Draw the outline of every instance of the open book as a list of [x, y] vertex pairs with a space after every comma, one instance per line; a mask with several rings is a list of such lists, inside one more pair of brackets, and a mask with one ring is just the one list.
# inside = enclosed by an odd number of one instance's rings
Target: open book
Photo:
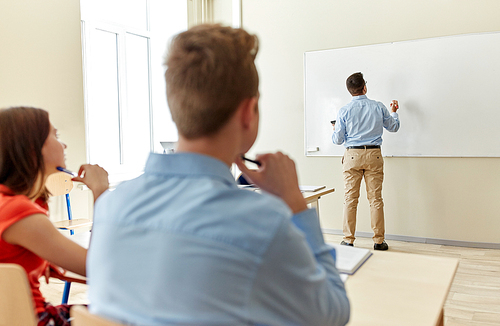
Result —
[[353, 275], [363, 264], [372, 254], [369, 249], [359, 248], [337, 244], [326, 243], [336, 249], [336, 266], [340, 273], [344, 273], [346, 274]]

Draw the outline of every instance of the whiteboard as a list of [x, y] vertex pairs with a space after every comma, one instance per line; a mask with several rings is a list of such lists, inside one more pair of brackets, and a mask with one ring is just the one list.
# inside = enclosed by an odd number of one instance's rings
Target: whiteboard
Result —
[[472, 34], [354, 47], [308, 52], [304, 53], [305, 85], [305, 150], [307, 156], [342, 156], [344, 151], [344, 145], [334, 145], [331, 139], [333, 131], [330, 121], [336, 119], [338, 110], [352, 100], [344, 83], [348, 76], [356, 72], [362, 72], [367, 83], [368, 98], [382, 102], [389, 110], [389, 103], [394, 99], [399, 100], [399, 117], [402, 125], [397, 133], [389, 133], [384, 129], [382, 151], [384, 156], [473, 157], [500, 157], [500, 51], [500, 32]]

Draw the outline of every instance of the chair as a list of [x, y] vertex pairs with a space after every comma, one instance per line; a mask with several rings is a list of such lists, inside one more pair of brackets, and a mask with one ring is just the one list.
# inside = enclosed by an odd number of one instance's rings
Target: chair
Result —
[[56, 228], [65, 230], [69, 230], [71, 235], [73, 235], [75, 229], [83, 227], [91, 227], [93, 222], [89, 219], [73, 219], [72, 215], [70, 198], [69, 193], [73, 188], [73, 183], [71, 175], [63, 172], [59, 172], [49, 176], [46, 182], [46, 186], [52, 195], [52, 196], [56, 196], [65, 195], [66, 203], [67, 208], [68, 220], [55, 222], [53, 223]]
[[20, 265], [14, 264], [0, 264], [0, 325], [25, 326], [37, 326], [37, 320], [35, 313], [34, 303], [26, 272]]
[[[92, 227], [93, 222], [89, 219], [73, 219], [72, 215], [70, 197], [69, 193], [73, 187], [73, 183], [71, 175], [63, 172], [59, 172], [48, 176], [46, 183], [46, 187], [53, 196], [65, 195], [68, 219], [63, 221], [54, 222], [53, 225], [58, 229], [70, 231], [70, 235], [74, 235], [74, 230], [78, 228], [87, 227]], [[72, 282], [66, 281], [63, 293], [62, 304], [67, 304], [71, 285]]]
[[73, 319], [71, 323], [72, 326], [120, 326], [125, 324], [117, 323], [92, 314], [88, 311], [86, 307], [82, 306], [75, 306], [77, 305], [71, 307], [70, 314]]

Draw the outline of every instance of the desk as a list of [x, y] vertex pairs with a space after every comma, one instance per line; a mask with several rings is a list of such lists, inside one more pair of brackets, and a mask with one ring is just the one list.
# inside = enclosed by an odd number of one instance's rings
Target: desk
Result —
[[[307, 204], [316, 209], [318, 215], [319, 217], [319, 199], [324, 195], [334, 192], [336, 190], [333, 188], [326, 188], [313, 192], [304, 192], [302, 193], [305, 199]], [[260, 192], [261, 190], [258, 188], [243, 186], [238, 186], [242, 189]]]
[[74, 235], [70, 235], [64, 234], [66, 237], [74, 242], [87, 249], [89, 248], [91, 233], [90, 231], [87, 231], [83, 232], [75, 233]]
[[377, 325], [390, 326], [438, 326], [443, 325], [443, 307], [450, 289], [458, 264], [458, 259], [402, 253], [374, 251], [372, 255], [356, 273], [348, 278], [346, 282], [346, 290], [351, 303], [351, 317], [348, 326], [373, 326]]
[[303, 195], [305, 199], [307, 204], [310, 204], [312, 208], [316, 208], [319, 217], [319, 200], [321, 196], [334, 192], [336, 190], [333, 188], [328, 188], [326, 189], [322, 189], [318, 191], [314, 192], [303, 192]]

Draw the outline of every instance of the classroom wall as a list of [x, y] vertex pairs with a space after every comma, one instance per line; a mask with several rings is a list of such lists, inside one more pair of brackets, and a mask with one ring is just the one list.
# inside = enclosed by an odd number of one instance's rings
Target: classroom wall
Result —
[[[79, 0], [53, 0], [47, 1], [25, 0], [0, 0], [0, 107], [25, 105], [46, 109], [49, 113], [52, 124], [58, 129], [61, 139], [67, 144], [66, 155], [66, 162], [69, 169], [76, 171], [86, 160], [82, 63], [80, 15]], [[74, 215], [87, 217], [91, 208], [91, 195], [86, 191], [76, 189], [71, 193]], [[64, 210], [62, 197], [51, 201], [51, 218], [58, 220], [62, 218]]]
[[224, 25], [232, 26], [232, 18], [233, 4], [233, 0], [212, 0], [213, 10], [213, 20]]
[[[334, 194], [323, 197], [320, 202], [323, 228], [341, 229], [343, 187], [340, 158], [322, 157], [304, 157], [303, 53], [307, 51], [475, 32], [500, 31], [500, 3], [496, 0], [356, 0], [352, 1], [332, 0], [242, 0], [243, 26], [260, 37], [261, 47], [257, 62], [261, 78], [261, 132], [252, 153], [281, 150], [296, 159], [300, 179], [302, 184], [325, 184], [338, 190]], [[66, 152], [68, 168], [75, 170], [86, 160], [79, 3], [75, 0], [38, 1], [34, 0], [0, 0], [0, 107], [16, 105], [31, 105], [46, 108], [68, 147]], [[498, 158], [386, 158], [384, 193], [386, 207], [386, 227], [389, 234], [478, 242], [498, 242], [500, 231], [500, 182]], [[72, 194], [73, 211], [91, 216], [91, 197], [86, 191], [74, 190]], [[364, 197], [360, 199], [358, 231], [370, 232], [368, 203]], [[56, 215], [63, 209], [60, 202], [51, 214]], [[403, 129], [405, 121], [404, 106], [400, 111]], [[471, 108], [471, 114], [475, 113], [480, 108]], [[220, 15], [229, 18], [223, 9]], [[473, 128], [470, 132], [482, 132]]]
[[[334, 194], [325, 196], [320, 200], [322, 228], [341, 230], [342, 224], [343, 183], [340, 157], [304, 157], [304, 95], [303, 52], [308, 51], [468, 33], [500, 31], [500, 2], [496, 0], [356, 0], [352, 1], [334, 0], [242, 0], [243, 27], [259, 36], [261, 44], [257, 62], [261, 80], [260, 92], [261, 124], [260, 134], [252, 153], [282, 150], [296, 160], [301, 184], [325, 185], [338, 189]], [[386, 233], [395, 235], [465, 241], [498, 243], [500, 231], [500, 158], [386, 158], [384, 190], [386, 221]], [[371, 232], [369, 217], [369, 207], [363, 190], [358, 212], [358, 231]], [[401, 129], [405, 126], [405, 106], [400, 108]], [[467, 132], [481, 132], [480, 126], [472, 126]], [[471, 114], [480, 114], [480, 108], [471, 108]], [[488, 96], [486, 88], [484, 93], [476, 96]]]

